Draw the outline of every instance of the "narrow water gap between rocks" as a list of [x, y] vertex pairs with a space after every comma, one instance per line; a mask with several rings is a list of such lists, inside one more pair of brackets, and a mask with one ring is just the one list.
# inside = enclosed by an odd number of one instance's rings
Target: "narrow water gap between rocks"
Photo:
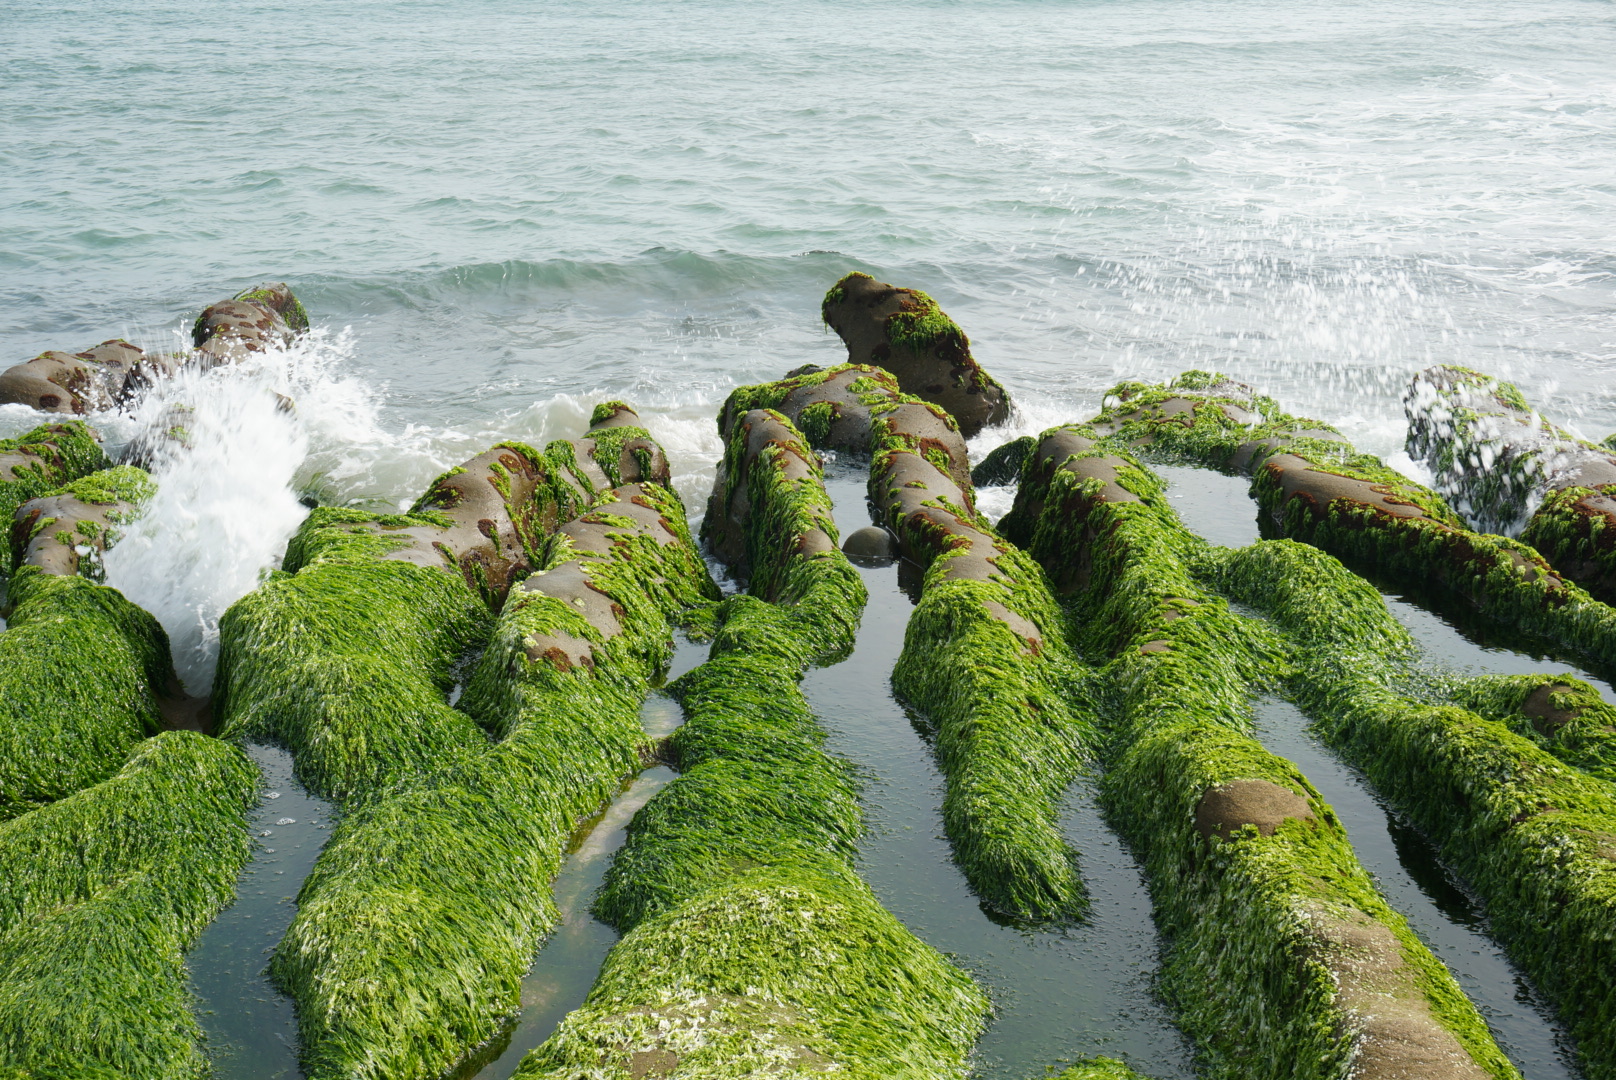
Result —
[[205, 929], [187, 960], [198, 1016], [206, 1037], [215, 1080], [295, 1080], [299, 1077], [297, 1028], [293, 1001], [273, 987], [266, 970], [272, 954], [295, 915], [295, 897], [335, 826], [335, 812], [330, 803], [307, 793], [293, 776], [293, 755], [277, 747], [249, 743], [246, 750], [263, 772], [264, 793], [249, 822], [254, 842], [253, 857], [237, 882], [237, 900]]
[[[655, 766], [625, 781], [610, 804], [578, 826], [568, 845], [566, 858], [552, 888], [562, 919], [543, 944], [522, 983], [521, 1011], [511, 1026], [464, 1065], [449, 1075], [448, 1080], [506, 1080], [515, 1072], [524, 1056], [549, 1038], [565, 1015], [582, 1005], [618, 935], [614, 929], [596, 919], [589, 910], [613, 855], [626, 840], [626, 828], [639, 809], [678, 775], [669, 767]], [[658, 689], [649, 695], [641, 707], [641, 724], [653, 738], [663, 739], [683, 722], [682, 710], [673, 699]], [[708, 645], [689, 641], [681, 634], [676, 634], [674, 653], [664, 685], [705, 660]]]
[[1449, 969], [1485, 1019], [1499, 1045], [1528, 1080], [1570, 1080], [1583, 1074], [1574, 1066], [1573, 1051], [1563, 1025], [1487, 933], [1485, 912], [1440, 862], [1433, 844], [1384, 804], [1363, 775], [1338, 760], [1309, 730], [1306, 716], [1288, 702], [1267, 698], [1256, 705], [1256, 735], [1270, 751], [1295, 763], [1332, 806], [1346, 830], [1360, 862], [1370, 871], [1389, 904], [1406, 918], [1416, 934]]
[[[974, 1077], [1010, 1080], [1044, 1075], [1046, 1067], [1099, 1054], [1122, 1059], [1156, 1080], [1193, 1077], [1192, 1051], [1154, 992], [1160, 949], [1142, 873], [1118, 839], [1103, 824], [1090, 781], [1075, 784], [1062, 815], [1065, 834], [1077, 850], [1093, 907], [1086, 924], [1061, 930], [1031, 931], [1008, 925], [985, 912], [952, 860], [942, 826], [943, 781], [923, 728], [893, 696], [889, 682], [912, 607], [893, 566], [860, 569], [870, 595], [852, 656], [836, 665], [811, 671], [802, 683], [808, 700], [830, 734], [829, 749], [854, 763], [865, 775], [864, 805], [871, 825], [861, 849], [860, 871], [885, 906], [919, 936], [973, 973], [993, 995], [997, 1012], [979, 1046]], [[841, 535], [870, 523], [863, 463], [829, 465], [826, 480]]]
[[[1439, 859], [1434, 845], [1383, 802], [1363, 774], [1341, 761], [1310, 732], [1308, 719], [1289, 702], [1265, 697], [1255, 707], [1256, 735], [1268, 750], [1295, 763], [1338, 814], [1360, 862], [1371, 872], [1388, 903], [1408, 920], [1415, 933], [1446, 964], [1485, 1019], [1501, 1047], [1528, 1080], [1567, 1080], [1580, 1076], [1564, 1027], [1489, 935], [1484, 909]], [[1168, 483], [1168, 498], [1189, 530], [1216, 544], [1242, 546], [1257, 541], [1256, 508], [1247, 494], [1247, 480], [1197, 468], [1154, 465], [1153, 469]], [[1430, 661], [1479, 672], [1508, 673], [1571, 669], [1472, 639], [1439, 615], [1382, 589], [1389, 608], [1411, 630]]]

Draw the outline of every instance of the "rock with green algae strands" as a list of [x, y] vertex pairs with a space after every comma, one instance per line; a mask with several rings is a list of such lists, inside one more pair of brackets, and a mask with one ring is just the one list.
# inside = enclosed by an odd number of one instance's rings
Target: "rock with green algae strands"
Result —
[[[389, 596], [388, 633], [319, 626], [345, 642], [339, 664], [368, 650], [408, 697], [389, 699], [375, 679], [353, 678], [309, 688], [328, 712], [294, 717], [298, 766], [326, 771], [323, 742], [341, 743], [343, 819], [299, 895], [299, 915], [276, 951], [271, 974], [298, 1001], [305, 1069], [311, 1077], [436, 1077], [498, 1034], [519, 1006], [520, 980], [558, 914], [549, 887], [572, 829], [648, 759], [652, 746], [638, 724], [638, 705], [668, 648], [670, 618], [717, 595], [687, 533], [677, 495], [658, 482], [592, 490], [588, 477], [608, 481], [664, 460], [647, 435], [620, 421], [540, 452], [513, 447], [514, 464], [484, 455], [432, 486], [418, 515], [387, 521], [326, 523], [294, 542], [292, 585], [314, 572], [325, 603], [311, 603], [300, 626], [295, 603], [271, 596], [263, 613], [247, 606], [227, 637], [232, 663], [247, 662], [254, 685], [240, 685], [240, 666], [220, 679], [228, 733], [251, 731], [286, 702], [249, 703], [259, 685], [274, 689], [275, 623], [313, 649], [311, 668], [331, 666], [310, 631], [334, 609], [368, 603], [369, 574], [381, 569], [380, 589], [401, 581], [411, 592]], [[465, 575], [456, 515], [498, 514], [483, 542], [507, 536], [508, 594], [481, 587], [497, 575]], [[457, 710], [443, 703], [457, 657], [485, 643]], [[479, 594], [503, 607], [490, 637], [478, 625]], [[366, 719], [389, 723], [388, 711], [416, 711], [418, 725], [376, 729]], [[398, 551], [435, 551], [436, 561], [387, 558]], [[400, 609], [417, 596], [439, 606], [420, 613]], [[435, 616], [446, 611], [460, 626], [446, 637]], [[395, 548], [388, 534], [408, 533]]]
[[0, 1077], [51, 1080], [68, 1077], [115, 1080], [203, 1080], [211, 1074], [193, 1007], [183, 957], [203, 928], [234, 896], [236, 881], [251, 852], [245, 816], [257, 797], [258, 771], [239, 748], [192, 732], [168, 731], [140, 743], [116, 775], [0, 824], [0, 1062]]
[[1440, 495], [1385, 466], [1377, 457], [1359, 453], [1327, 424], [1286, 415], [1275, 402], [1221, 376], [1191, 370], [1166, 385], [1121, 384], [1108, 392], [1105, 411], [1092, 423], [1089, 437], [1108, 436], [1156, 459], [1191, 462], [1250, 476], [1264, 536], [1285, 536], [1320, 547], [1355, 566], [1374, 567], [1375, 573], [1422, 588], [1433, 588], [1488, 617], [1557, 642], [1603, 665], [1616, 665], [1616, 608], [1600, 603], [1527, 543], [1468, 529]]
[[308, 330], [310, 324], [305, 308], [285, 283], [271, 283], [243, 290], [230, 299], [210, 305], [197, 318], [192, 329], [193, 356], [184, 358], [181, 363], [196, 362], [205, 368], [239, 360], [246, 354], [288, 344], [298, 335]]
[[50, 493], [22, 504], [16, 511], [10, 533], [11, 558], [15, 566], [35, 565], [51, 575], [82, 575], [100, 581], [100, 556], [121, 538], [122, 527], [130, 523], [156, 490], [147, 473], [135, 466], [119, 466], [80, 478]]
[[871, 453], [870, 500], [882, 525], [895, 536], [902, 556], [927, 570], [919, 605], [910, 620], [893, 685], [937, 724], [938, 757], [947, 782], [943, 817], [957, 860], [974, 889], [991, 905], [1012, 918], [1035, 921], [1077, 918], [1087, 905], [1074, 854], [1059, 832], [1057, 802], [1091, 752], [1092, 722], [1080, 704], [1082, 675], [1065, 642], [1064, 623], [1038, 566], [996, 536], [976, 514], [966, 446], [951, 418], [938, 407], [903, 395], [891, 374], [869, 366], [849, 365], [734, 390], [720, 415], [728, 451], [718, 474], [703, 531], [711, 546], [745, 574], [749, 566], [741, 523], [750, 507], [749, 492], [731, 481], [736, 461], [768, 444], [772, 427], [748, 426], [745, 444], [734, 438], [752, 409], [775, 409], [800, 425], [812, 444]]
[[8, 629], [0, 635], [0, 820], [23, 814], [106, 779], [122, 766], [134, 745], [162, 728], [160, 697], [174, 679], [166, 635], [156, 620], [114, 590], [74, 575], [53, 575], [34, 567], [22, 567], [10, 581]]
[[1160, 984], [1185, 1031], [1198, 1043], [1210, 1077], [1518, 1077], [1451, 976], [1377, 892], [1334, 813], [1294, 765], [1268, 752], [1249, 734], [1249, 697], [1288, 673], [1287, 642], [1269, 627], [1237, 615], [1191, 573], [1206, 546], [1179, 525], [1156, 478], [1089, 426], [1048, 431], [1025, 466], [1015, 508], [1004, 524], [1072, 598], [1086, 654], [1108, 656], [1112, 703], [1103, 803], [1145, 862], [1157, 922], [1169, 941]]
[[1568, 1024], [1587, 1075], [1594, 1080], [1616, 1078], [1616, 789], [1596, 778], [1610, 738], [1558, 740], [1559, 731], [1609, 719], [1612, 711], [1586, 688], [1558, 676], [1459, 680], [1450, 690], [1453, 699], [1476, 710], [1411, 699], [1400, 688], [1410, 682], [1413, 643], [1374, 588], [1321, 551], [1289, 542], [1270, 542], [1218, 556], [1207, 569], [1230, 595], [1264, 610], [1296, 643], [1291, 692], [1307, 710], [1322, 738], [1371, 779], [1378, 792], [1436, 843], [1445, 860], [1487, 904], [1490, 927]]
[[674, 684], [687, 718], [665, 748], [682, 774], [637, 814], [597, 901], [596, 912], [623, 931], [583, 1007], [569, 1015], [552, 1038], [525, 1058], [516, 1075], [531, 1078], [809, 1075], [961, 1077], [988, 1003], [974, 983], [885, 911], [852, 869], [863, 821], [848, 768], [830, 756], [798, 683], [803, 669], [847, 654], [865, 597], [861, 579], [840, 553], [818, 464], [799, 433], [780, 415], [754, 411], [740, 418], [725, 451], [728, 483], [746, 492], [747, 511], [738, 518], [754, 592], [724, 601], [710, 659]]
[[[93, 472], [111, 467], [94, 431], [78, 420], [39, 426], [13, 439], [0, 439], [0, 522], [8, 531], [16, 511], [23, 503], [54, 491], [63, 485]], [[11, 544], [0, 544], [0, 578], [11, 571]]]
[[175, 687], [166, 634], [154, 619], [115, 591], [81, 577], [81, 552], [99, 552], [116, 540], [117, 507], [129, 513], [152, 492], [151, 482], [140, 470], [122, 466], [84, 477], [20, 507], [11, 539], [18, 567], [9, 584], [9, 629], [0, 636], [0, 821], [46, 804], [107, 778], [122, 766], [134, 744], [160, 729], [162, 696]]
[[841, 337], [848, 350], [848, 363], [878, 366], [894, 375], [903, 392], [940, 406], [953, 416], [965, 437], [973, 436], [986, 426], [1003, 422], [1011, 412], [1010, 396], [973, 358], [968, 337], [925, 292], [880, 283], [869, 275], [853, 271], [841, 279], [826, 293], [822, 305], [822, 320]]

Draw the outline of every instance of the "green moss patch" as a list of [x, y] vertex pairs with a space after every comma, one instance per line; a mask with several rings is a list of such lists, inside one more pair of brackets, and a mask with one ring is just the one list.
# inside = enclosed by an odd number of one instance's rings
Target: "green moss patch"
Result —
[[157, 621], [113, 590], [81, 578], [47, 575], [25, 566], [11, 579], [9, 629], [0, 634], [0, 819], [13, 817], [107, 779], [121, 767], [133, 746], [162, 726], [155, 695], [173, 678], [167, 638]]
[[257, 770], [238, 748], [189, 732], [167, 732], [144, 742], [115, 776], [0, 825], [0, 1059], [29, 1077], [138, 1077], [142, 1080], [200, 1080], [210, 1074], [186, 983], [183, 956], [208, 921], [233, 898], [236, 880], [250, 853], [245, 816], [256, 796]]

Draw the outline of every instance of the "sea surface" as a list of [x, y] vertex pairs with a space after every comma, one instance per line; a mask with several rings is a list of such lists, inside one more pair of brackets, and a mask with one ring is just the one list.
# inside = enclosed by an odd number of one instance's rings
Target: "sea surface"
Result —
[[[193, 451], [156, 461], [159, 501], [107, 560], [108, 580], [163, 618], [190, 689], [208, 689], [219, 614], [273, 566], [308, 502], [403, 507], [439, 472], [503, 438], [539, 442], [580, 433], [594, 401], [627, 398], [670, 452], [686, 502], [698, 513], [719, 449], [713, 415], [730, 388], [845, 355], [818, 319], [819, 297], [849, 269], [931, 292], [970, 335], [976, 356], [1019, 403], [1016, 418], [972, 443], [979, 454], [1006, 438], [1092, 414], [1110, 384], [1207, 367], [1246, 381], [1419, 477], [1403, 451], [1402, 389], [1422, 366], [1455, 362], [1515, 380], [1553, 420], [1595, 440], [1616, 430], [1616, 5], [1609, 0], [1291, 0], [667, 1], [660, 3], [503, 0], [185, 3], [168, 0], [10, 0], [0, 10], [0, 366], [121, 336], [150, 349], [176, 348], [201, 307], [263, 280], [287, 280], [308, 306], [316, 332], [252, 365], [168, 384], [132, 413], [97, 420], [112, 451], [177, 405], [193, 409]], [[1188, 1075], [1189, 1059], [1147, 1002], [1155, 945], [1141, 922], [1118, 1006], [1085, 998], [1069, 1037], [989, 1035], [982, 1075], [1031, 1077], [1063, 1056], [1119, 1046], [1162, 1075]], [[974, 966], [1000, 995], [1002, 1032], [1031, 1032], [1035, 983], [1008, 984], [1043, 961], [985, 959], [1048, 950], [1079, 970], [1086, 945], [1066, 937], [995, 946], [959, 897], [939, 916], [893, 884], [882, 896]], [[886, 821], [878, 753], [872, 810], [879, 838], [923, 821], [933, 781], [917, 757]], [[826, 717], [853, 755], [865, 727], [924, 746], [915, 730], [884, 728], [897, 703], [874, 702], [864, 718]], [[1126, 865], [1079, 792], [1071, 828]], [[26, 408], [1, 406], [0, 438], [39, 422]], [[1561, 1061], [1549, 1030], [1519, 1060]], [[1118, 870], [1116, 896], [1142, 896], [1134, 871]], [[1107, 1044], [1117, 1011], [1146, 1018]], [[945, 858], [932, 835], [904, 858]], [[849, 685], [885, 685], [849, 668]]]

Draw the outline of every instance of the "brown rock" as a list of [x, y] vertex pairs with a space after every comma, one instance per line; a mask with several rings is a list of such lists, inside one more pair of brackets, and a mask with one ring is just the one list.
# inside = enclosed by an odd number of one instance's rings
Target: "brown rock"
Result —
[[972, 357], [968, 337], [923, 293], [882, 283], [867, 275], [853, 272], [842, 279], [827, 295], [821, 310], [825, 322], [844, 340], [850, 362], [880, 366], [896, 377], [902, 390], [943, 407], [954, 416], [964, 437], [971, 437], [987, 425], [1001, 422], [1009, 416], [1010, 400], [1003, 387], [985, 373]]
[[1195, 827], [1203, 837], [1216, 836], [1224, 840], [1234, 839], [1246, 825], [1254, 825], [1262, 836], [1271, 836], [1283, 821], [1294, 818], [1314, 822], [1314, 815], [1306, 799], [1283, 787], [1265, 780], [1240, 780], [1212, 787], [1204, 792], [1196, 808]]

